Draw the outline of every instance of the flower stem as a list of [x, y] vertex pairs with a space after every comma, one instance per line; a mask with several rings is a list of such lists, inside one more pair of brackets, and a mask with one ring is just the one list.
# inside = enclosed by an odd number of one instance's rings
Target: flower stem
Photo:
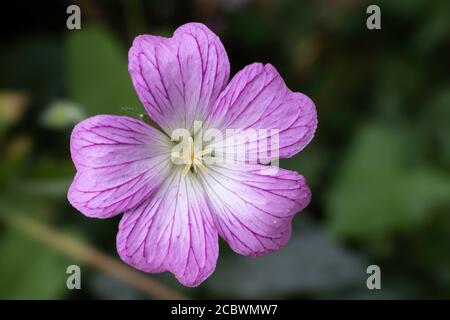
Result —
[[77, 239], [54, 229], [22, 214], [5, 214], [4, 211], [0, 213], [0, 217], [6, 224], [51, 247], [74, 259], [94, 267], [148, 294], [153, 298], [160, 299], [184, 300], [186, 297], [165, 286], [142, 273], [133, 269], [125, 264]]

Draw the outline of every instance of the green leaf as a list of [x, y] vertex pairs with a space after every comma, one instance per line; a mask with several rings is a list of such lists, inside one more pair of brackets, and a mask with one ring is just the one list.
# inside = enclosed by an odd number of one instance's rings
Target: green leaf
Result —
[[68, 264], [58, 254], [15, 231], [9, 230], [2, 234], [0, 238], [0, 254], [2, 258], [0, 262], [0, 299], [55, 299], [62, 298], [66, 292], [66, 269]]
[[408, 230], [417, 226], [425, 220], [432, 206], [450, 198], [450, 185], [445, 176], [417, 164], [408, 164], [408, 158], [401, 137], [403, 133], [399, 130], [378, 125], [369, 125], [361, 129], [334, 183], [330, 189], [327, 201], [328, 227], [336, 235], [352, 238], [378, 240], [384, 238], [395, 231]]
[[81, 31], [67, 32], [65, 48], [68, 88], [71, 99], [84, 107], [87, 115], [106, 114], [126, 114], [136, 116], [143, 111], [134, 90], [127, 69], [126, 49], [121, 46], [108, 30], [100, 26], [86, 26]]

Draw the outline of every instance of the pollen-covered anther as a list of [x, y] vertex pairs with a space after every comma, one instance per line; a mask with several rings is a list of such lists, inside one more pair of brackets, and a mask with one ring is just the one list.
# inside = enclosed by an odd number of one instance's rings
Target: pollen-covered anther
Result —
[[206, 166], [203, 164], [204, 156], [211, 153], [211, 150], [209, 149], [202, 150], [197, 152], [194, 143], [193, 138], [189, 136], [188, 144], [187, 153], [185, 149], [183, 149], [183, 152], [172, 152], [172, 157], [182, 159], [185, 166], [182, 172], [182, 176], [186, 176], [192, 167], [196, 174], [198, 168], [204, 173], [206, 174], [208, 170]]

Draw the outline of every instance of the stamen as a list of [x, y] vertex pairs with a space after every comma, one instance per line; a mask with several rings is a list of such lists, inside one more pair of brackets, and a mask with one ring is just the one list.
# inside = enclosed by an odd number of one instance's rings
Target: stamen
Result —
[[185, 159], [184, 155], [180, 152], [173, 152], [171, 153], [172, 157], [183, 159]]
[[191, 157], [190, 161], [191, 160], [192, 162], [195, 158], [195, 152], [193, 138], [190, 136], [188, 140], [189, 144], [189, 153]]
[[188, 148], [187, 152], [173, 152], [171, 157], [183, 159], [185, 160], [185, 165], [182, 171], [182, 176], [186, 176], [192, 166], [194, 173], [197, 173], [197, 167], [204, 173], [206, 174], [208, 170], [206, 166], [202, 162], [203, 156], [209, 154], [214, 150], [210, 149], [206, 149], [196, 153], [193, 137], [189, 137], [188, 142]]
[[200, 161], [197, 159], [194, 160], [194, 165], [198, 166], [205, 175], [208, 171], [207, 167]]
[[204, 156], [209, 154], [213, 152], [213, 149], [205, 149], [201, 151], [200, 156]]
[[182, 175], [183, 177], [186, 176], [190, 169], [191, 165], [190, 163], [187, 163], [184, 168], [182, 172]]

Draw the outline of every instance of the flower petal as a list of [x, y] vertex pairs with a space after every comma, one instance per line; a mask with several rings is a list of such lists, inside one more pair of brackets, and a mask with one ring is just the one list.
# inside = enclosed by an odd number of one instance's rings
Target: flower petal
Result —
[[[220, 129], [235, 129], [236, 134], [250, 137], [246, 142], [247, 151], [261, 153], [261, 149], [267, 143], [270, 151], [267, 155], [259, 154], [257, 160], [266, 162], [273, 159], [289, 157], [293, 156], [305, 147], [313, 137], [317, 124], [317, 116], [314, 103], [305, 94], [290, 91], [286, 86], [283, 80], [274, 67], [269, 64], [254, 63], [244, 68], [232, 79], [227, 87], [220, 95], [207, 122], [207, 126]], [[226, 142], [220, 141], [225, 148], [225, 153], [232, 152], [228, 147], [237, 144], [230, 139], [237, 139], [232, 134], [226, 138]], [[278, 134], [280, 140], [276, 143], [270, 139]], [[260, 130], [254, 139], [250, 135], [256, 130]]]
[[229, 61], [225, 50], [219, 38], [203, 24], [197, 23], [188, 23], [178, 28], [172, 38], [167, 38], [148, 35], [137, 36], [129, 52], [129, 69], [133, 83], [140, 98], [151, 118], [158, 123], [165, 132], [170, 136], [175, 129], [182, 128], [190, 129], [195, 120], [202, 121], [206, 118], [219, 94], [225, 87], [229, 78]]
[[211, 207], [214, 212], [215, 222], [220, 236], [226, 240], [233, 250], [242, 255], [262, 255], [272, 251], [276, 251], [288, 242], [291, 232], [291, 221], [294, 215], [308, 205], [311, 195], [310, 191], [303, 177], [295, 172], [269, 166], [253, 165], [247, 165], [221, 166], [215, 165], [209, 167], [208, 173], [201, 176]]
[[196, 178], [189, 174], [183, 178], [181, 174], [181, 170], [176, 170], [154, 196], [138, 207], [125, 213], [120, 223], [117, 238], [117, 246], [120, 257], [129, 264], [145, 272], [156, 272], [169, 271], [174, 274], [181, 283], [187, 286], [196, 286], [203, 281], [214, 271], [218, 255], [218, 236], [211, 217], [204, 191]]
[[108, 218], [138, 205], [154, 191], [168, 175], [171, 166], [170, 155], [171, 147], [169, 138], [161, 132], [136, 119], [120, 116], [101, 115], [86, 119], [78, 124], [74, 129], [71, 136], [71, 153], [73, 161], [77, 169], [77, 173], [68, 193], [68, 198], [71, 204], [85, 215], [98, 218]]

